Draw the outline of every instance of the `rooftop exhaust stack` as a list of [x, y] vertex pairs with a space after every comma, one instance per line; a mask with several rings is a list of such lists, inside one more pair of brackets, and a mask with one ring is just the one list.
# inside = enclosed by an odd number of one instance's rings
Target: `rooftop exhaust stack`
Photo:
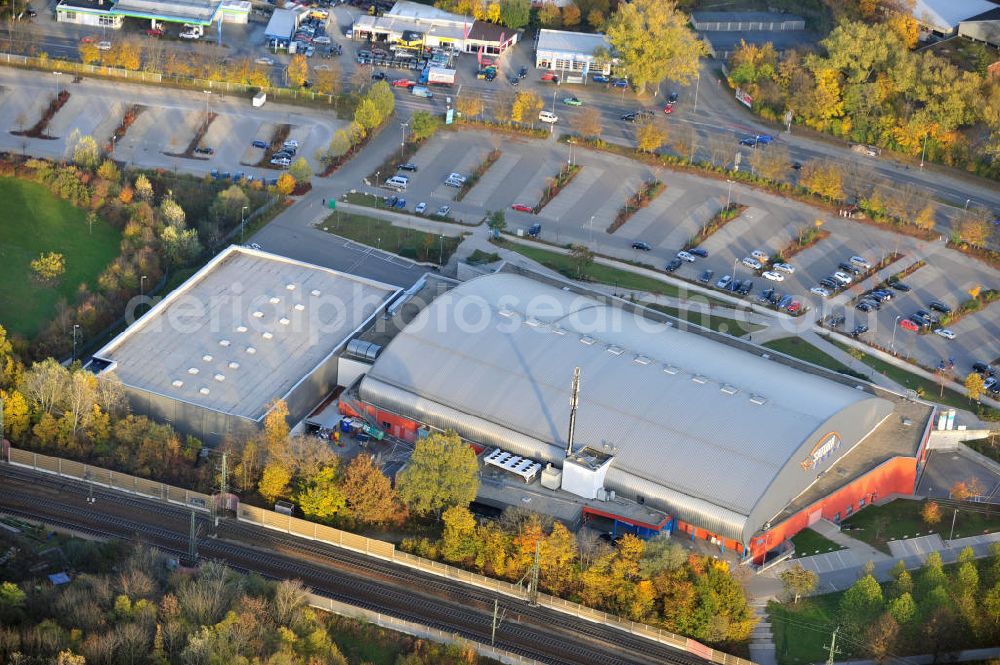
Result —
[[571, 393], [571, 407], [567, 440], [566, 456], [572, 456], [574, 439], [576, 414], [578, 406], [578, 402], [580, 383], [580, 367], [576, 367], [574, 370]]

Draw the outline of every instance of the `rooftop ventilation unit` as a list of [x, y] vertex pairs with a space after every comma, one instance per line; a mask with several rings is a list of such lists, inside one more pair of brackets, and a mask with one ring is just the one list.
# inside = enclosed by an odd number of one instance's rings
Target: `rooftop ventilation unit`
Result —
[[252, 346], [248, 346], [245, 350], [246, 353], [252, 355], [256, 353], [256, 349]]
[[219, 341], [219, 345], [223, 347], [229, 347], [231, 343], [229, 339], [223, 339]]
[[246, 326], [241, 325], [236, 328], [237, 332], [244, 333], [248, 330]]
[[675, 375], [679, 373], [680, 370], [681, 369], [673, 365], [666, 365], [663, 369], [664, 372], [670, 375]]
[[253, 316], [256, 318], [262, 318], [264, 315], [262, 311], [258, 310], [253, 312]]
[[696, 374], [692, 376], [692, 381], [699, 384], [704, 384], [708, 382], [708, 379], [704, 375]]
[[296, 285], [292, 283], [288, 283], [290, 284], [286, 284], [286, 290], [290, 291], [294, 291], [296, 289]]
[[541, 326], [541, 322], [533, 317], [528, 317], [525, 321], [526, 325], [537, 328], [537, 327]]
[[589, 346], [594, 344], [596, 340], [592, 337], [588, 335], [585, 335], [580, 338], [580, 342], [584, 344]]
[[634, 363], [640, 365], [647, 365], [651, 362], [649, 358], [643, 355], [637, 355], [634, 359]]
[[196, 375], [199, 373], [199, 369], [195, 367], [191, 367], [188, 369], [188, 373], [192, 375]]
[[265, 331], [262, 335], [263, 339], [269, 340], [273, 338], [273, 333], [269, 332], [270, 331]]
[[553, 324], [550, 328], [552, 333], [561, 336], [566, 334], [566, 330], [561, 327], [557, 325]]
[[185, 383], [181, 380], [175, 380], [172, 382], [172, 386], [176, 388], [181, 388], [184, 384]]
[[317, 289], [314, 289], [310, 292], [312, 296], [317, 297], [321, 295], [321, 291]]
[[271, 304], [277, 304], [280, 302], [280, 298], [276, 297], [272, 297], [268, 299]]
[[213, 358], [213, 356], [209, 354], [206, 354], [202, 356], [202, 360], [205, 362], [212, 362]]
[[219, 382], [225, 381], [225, 377], [222, 373], [218, 373], [214, 375], [214, 379]]
[[206, 387], [199, 388], [199, 392], [203, 395], [207, 395], [210, 393], [210, 389]]
[[382, 346], [371, 342], [359, 339], [352, 339], [347, 346], [345, 352], [349, 355], [362, 360], [373, 362], [381, 352]]
[[750, 402], [759, 405], [764, 405], [767, 401], [767, 397], [757, 394], [752, 394], [750, 397]]
[[239, 364], [239, 363], [235, 361], [232, 361], [228, 363], [228, 367], [231, 369], [238, 369], [240, 365]]
[[300, 303], [298, 303], [294, 305], [294, 309], [297, 311], [303, 311], [304, 309], [304, 305]]
[[283, 325], [289, 325], [290, 321], [287, 317], [283, 317], [279, 319], [279, 323]]
[[720, 389], [721, 392], [728, 395], [734, 395], [739, 392], [738, 388], [729, 384], [723, 384]]
[[624, 352], [624, 348], [614, 345], [609, 345], [606, 349], [607, 352], [613, 355], [618, 356], [622, 355]]
[[498, 315], [505, 318], [509, 318], [513, 317], [514, 313], [513, 311], [505, 308], [501, 308], [503, 309], [498, 310]]

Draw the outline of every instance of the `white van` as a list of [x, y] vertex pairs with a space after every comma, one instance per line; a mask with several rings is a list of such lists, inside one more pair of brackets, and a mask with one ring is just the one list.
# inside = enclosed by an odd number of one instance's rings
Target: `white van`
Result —
[[408, 184], [408, 178], [405, 176], [401, 176], [397, 175], [392, 177], [385, 181], [385, 187], [399, 191], [406, 191]]
[[558, 120], [558, 116], [552, 112], [546, 111], [541, 111], [539, 114], [539, 120], [543, 122], [550, 123], [556, 123]]

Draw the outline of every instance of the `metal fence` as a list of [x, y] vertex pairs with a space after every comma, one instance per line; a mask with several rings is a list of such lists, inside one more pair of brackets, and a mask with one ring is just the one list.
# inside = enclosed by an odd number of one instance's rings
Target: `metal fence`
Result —
[[240, 94], [250, 96], [261, 90], [272, 98], [303, 99], [322, 102], [332, 105], [336, 99], [336, 95], [317, 93], [312, 91], [274, 86], [257, 87], [243, 84], [137, 70], [130, 70], [118, 67], [85, 64], [67, 60], [7, 53], [0, 53], [0, 64], [46, 71], [115, 78], [146, 83], [171, 83], [195, 89]]
[[[237, 504], [237, 520], [340, 547], [523, 600], [527, 598], [527, 592], [522, 586], [396, 550], [394, 543], [373, 539], [254, 506]], [[9, 447], [7, 460], [12, 464], [44, 472], [91, 482], [97, 485], [205, 511], [212, 510], [212, 496], [73, 461]], [[751, 661], [712, 649], [696, 641], [646, 624], [623, 620], [616, 616], [569, 601], [540, 593], [537, 599], [539, 605], [592, 622], [613, 627], [628, 633], [658, 642], [724, 665], [753, 665]], [[318, 608], [331, 609], [336, 601], [317, 596]], [[531, 660], [504, 660], [501, 656], [479, 651], [506, 663], [531, 663]], [[386, 617], [382, 620], [396, 622], [394, 630], [408, 623]], [[459, 638], [437, 631], [450, 642]], [[426, 631], [433, 629], [419, 627]], [[484, 645], [474, 645], [478, 649]]]
[[460, 637], [460, 636], [416, 623], [351, 605], [326, 597], [308, 593], [309, 603], [312, 607], [350, 618], [368, 622], [387, 629], [418, 637], [455, 645], [473, 650], [481, 656], [493, 659], [508, 665], [541, 665], [540, 661], [535, 660], [487, 645]]
[[13, 465], [26, 467], [43, 472], [90, 482], [96, 485], [176, 504], [202, 511], [212, 511], [211, 496], [95, 466], [88, 465], [81, 462], [43, 455], [10, 447], [8, 451], [8, 461]]

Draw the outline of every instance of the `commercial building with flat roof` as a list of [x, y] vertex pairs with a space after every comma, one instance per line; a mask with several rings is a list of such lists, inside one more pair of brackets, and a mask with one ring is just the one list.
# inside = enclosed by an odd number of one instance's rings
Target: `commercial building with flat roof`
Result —
[[249, 0], [60, 0], [56, 8], [57, 21], [116, 28], [121, 28], [123, 18], [149, 20], [151, 26], [160, 23], [170, 23], [206, 26], [218, 21], [221, 30], [221, 22], [248, 24], [251, 7]]
[[584, 76], [596, 73], [609, 75], [616, 60], [596, 57], [594, 52], [603, 51], [611, 54], [613, 48], [602, 33], [586, 33], [558, 30], [543, 29], [539, 31], [536, 43], [536, 68], [552, 70], [566, 74], [578, 74]]
[[113, 373], [124, 385], [134, 412], [160, 419], [211, 444], [243, 427], [257, 428], [276, 400], [286, 400], [293, 421], [303, 418], [337, 383], [337, 356], [352, 335], [380, 311], [398, 291], [396, 287], [239, 246], [232, 245], [93, 356], [89, 368], [102, 373]]
[[435, 7], [406, 0], [398, 0], [390, 11], [381, 16], [359, 15], [352, 25], [352, 39], [393, 44], [404, 44], [408, 47], [418, 46], [423, 49], [445, 47], [462, 52], [498, 55], [517, 42], [519, 33], [515, 30], [506, 29], [483, 21], [476, 21], [474, 17], [451, 13]]
[[[586, 290], [513, 270], [471, 279], [438, 297], [385, 347], [351, 396], [360, 412], [393, 435], [412, 439], [429, 429], [452, 429], [478, 446], [493, 447], [563, 469], [562, 488], [588, 499], [613, 490], [617, 496], [669, 513], [677, 529], [758, 558], [806, 524], [803, 515], [839, 519], [881, 495], [912, 491], [920, 452], [930, 423], [931, 407], [724, 335], [699, 328], [684, 329], [671, 318]], [[567, 455], [573, 368], [581, 369], [582, 379], [572, 452]], [[825, 490], [811, 501], [803, 500], [817, 484]], [[592, 451], [587, 459], [593, 468], [580, 464], [580, 449]]]

